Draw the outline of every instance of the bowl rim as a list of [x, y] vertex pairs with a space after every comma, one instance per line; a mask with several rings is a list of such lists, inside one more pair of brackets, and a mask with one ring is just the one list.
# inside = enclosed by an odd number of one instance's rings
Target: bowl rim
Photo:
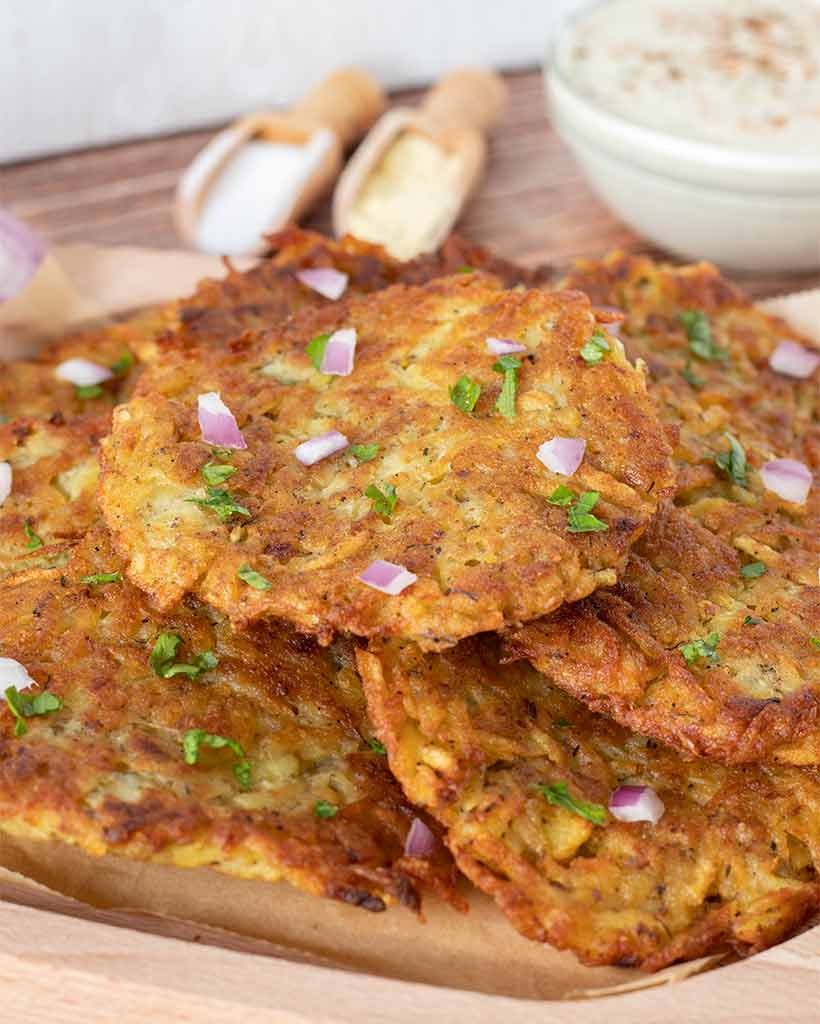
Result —
[[592, 0], [565, 17], [559, 25], [548, 45], [543, 68], [545, 84], [559, 90], [559, 98], [575, 104], [602, 133], [616, 131], [624, 138], [631, 138], [643, 151], [677, 160], [684, 156], [691, 162], [718, 173], [747, 171], [756, 175], [817, 176], [816, 191], [820, 192], [820, 156], [793, 155], [719, 144], [647, 126], [625, 115], [611, 111], [580, 92], [560, 67], [558, 52], [567, 35], [585, 15], [618, 0]]

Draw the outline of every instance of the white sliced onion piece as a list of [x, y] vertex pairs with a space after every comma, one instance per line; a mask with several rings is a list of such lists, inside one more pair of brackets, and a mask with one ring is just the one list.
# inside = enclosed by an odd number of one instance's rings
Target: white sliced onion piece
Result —
[[780, 374], [800, 379], [805, 379], [812, 375], [820, 364], [820, 352], [814, 352], [795, 342], [786, 339], [780, 342], [771, 355], [769, 361], [770, 367]]
[[198, 395], [198, 420], [204, 442], [215, 446], [242, 450], [248, 448], [234, 416], [217, 392], [210, 392]]
[[487, 350], [491, 353], [497, 355], [503, 355], [527, 351], [526, 346], [506, 339], [501, 339], [493, 337], [487, 337], [486, 342]]
[[0, 506], [2, 506], [11, 493], [12, 489], [12, 480], [13, 476], [11, 464], [7, 462], [0, 462]]
[[112, 378], [114, 373], [108, 368], [82, 358], [71, 358], [59, 364], [54, 371], [57, 378], [71, 383], [79, 387], [88, 387], [100, 384]]
[[348, 275], [333, 268], [312, 268], [297, 272], [295, 276], [302, 283], [324, 297], [330, 300], [338, 300], [346, 290], [348, 282]]
[[611, 795], [608, 808], [613, 817], [620, 821], [627, 822], [635, 822], [646, 821], [656, 824], [661, 818], [665, 812], [665, 806], [652, 787], [641, 785], [621, 785]]
[[0, 692], [12, 686], [16, 687], [19, 692], [38, 685], [21, 663], [13, 659], [5, 657], [0, 657]]
[[586, 444], [583, 438], [570, 438], [557, 437], [543, 443], [537, 451], [536, 456], [549, 470], [560, 475], [569, 476], [573, 475], [580, 465], [584, 457]]
[[363, 573], [358, 577], [359, 581], [372, 588], [380, 591], [391, 596], [395, 596], [417, 581], [417, 576], [409, 571], [404, 567], [384, 560], [378, 559], [371, 563]]
[[801, 503], [805, 502], [812, 485], [813, 479], [811, 471], [804, 463], [790, 459], [774, 459], [764, 464], [760, 471], [761, 478], [765, 488], [774, 493], [784, 500], [795, 503]]
[[349, 376], [353, 370], [357, 337], [356, 330], [351, 328], [336, 330], [328, 340], [320, 367], [322, 373], [330, 375]]
[[409, 831], [405, 840], [404, 851], [404, 856], [426, 859], [435, 851], [437, 844], [436, 836], [420, 818], [414, 817]]
[[7, 211], [0, 209], [0, 302], [10, 299], [19, 293], [26, 286], [36, 273], [47, 252], [45, 243], [29, 229], [26, 225], [10, 215]]
[[337, 431], [331, 431], [310, 439], [302, 443], [293, 451], [297, 460], [304, 465], [309, 466], [342, 450], [349, 446], [349, 441], [344, 435]]

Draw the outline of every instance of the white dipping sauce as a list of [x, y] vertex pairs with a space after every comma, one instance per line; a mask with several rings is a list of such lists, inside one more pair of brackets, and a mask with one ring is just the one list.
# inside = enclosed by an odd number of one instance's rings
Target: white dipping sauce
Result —
[[241, 255], [255, 252], [264, 233], [284, 226], [308, 179], [318, 168], [334, 143], [334, 135], [327, 130], [314, 133], [306, 145], [259, 141], [250, 141], [243, 145], [228, 162], [207, 192], [197, 222], [196, 239], [198, 247], [203, 251], [223, 255]]
[[770, 152], [817, 154], [820, 149], [820, 3], [809, 0], [612, 0], [579, 17], [559, 42], [557, 69], [575, 89], [601, 107], [642, 125], [682, 136], [746, 149]]

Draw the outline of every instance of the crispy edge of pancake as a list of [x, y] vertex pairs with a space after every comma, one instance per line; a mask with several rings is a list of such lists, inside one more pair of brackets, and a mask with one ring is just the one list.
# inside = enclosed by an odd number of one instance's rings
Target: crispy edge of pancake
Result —
[[[304, 313], [266, 334], [245, 337], [226, 350], [181, 351], [143, 375], [133, 401], [119, 409], [103, 451], [102, 508], [132, 580], [150, 593], [158, 607], [169, 607], [188, 589], [229, 614], [238, 627], [265, 616], [284, 618], [326, 640], [335, 629], [365, 635], [407, 634], [430, 648], [448, 646], [462, 636], [534, 617], [613, 581], [631, 545], [671, 485], [667, 443], [653, 416], [640, 373], [628, 363], [615, 339], [601, 364], [587, 367], [579, 352], [597, 324], [581, 294], [499, 290], [497, 282], [469, 273], [417, 288], [400, 286], [317, 313]], [[203, 495], [199, 471], [209, 457], [196, 421], [196, 394], [205, 388], [221, 392], [247, 437], [248, 449], [232, 455], [230, 489], [252, 517], [248, 525], [219, 523], [213, 513], [190, 503]], [[608, 532], [572, 534], [565, 510], [546, 500], [564, 478], [543, 468], [535, 456], [539, 443], [556, 434], [586, 437], [587, 455], [570, 482], [578, 492], [601, 492], [600, 514], [610, 525]], [[517, 417], [506, 421], [492, 410], [502, 382], [483, 343], [489, 333], [525, 338], [533, 348], [520, 371]], [[313, 337], [352, 323], [360, 334], [354, 374], [329, 380], [312, 369], [304, 348]], [[342, 454], [306, 469], [292, 455], [297, 441], [334, 427], [353, 443], [375, 441], [381, 446], [376, 460], [355, 467]], [[420, 578], [407, 592], [386, 600], [356, 580], [375, 555], [406, 567]], [[465, 372], [480, 378], [485, 388], [473, 416], [452, 404], [447, 389]], [[366, 489], [386, 482], [398, 489], [398, 506], [389, 522], [372, 512]], [[237, 580], [237, 569], [248, 562], [272, 583], [269, 590], [253, 590]], [[459, 543], [454, 522], [481, 533]], [[489, 508], [497, 524], [486, 523]]]
[[[395, 903], [418, 911], [421, 887], [428, 887], [458, 906], [452, 862], [442, 846], [427, 860], [404, 856], [404, 843], [415, 815], [380, 755], [368, 742], [372, 736], [351, 652], [343, 643], [330, 650], [273, 625], [239, 637], [207, 609], [192, 604], [159, 618], [128, 582], [85, 583], [86, 576], [117, 571], [120, 566], [103, 530], [92, 531], [59, 571], [30, 571], [0, 585], [0, 651], [24, 664], [39, 686], [22, 697], [48, 692], [63, 701], [58, 711], [25, 719], [26, 735], [15, 736], [15, 720], [6, 706], [0, 714], [0, 828], [15, 834], [70, 843], [93, 855], [109, 854], [184, 867], [209, 866], [233, 876], [274, 882], [282, 878], [312, 893], [378, 911]], [[250, 765], [251, 783], [246, 792], [232, 770], [237, 757], [229, 750], [201, 748], [197, 765], [184, 763], [182, 741], [187, 730], [198, 728], [239, 743]], [[210, 650], [219, 661], [190, 677], [183, 673], [160, 679], [148, 661], [161, 632], [181, 636], [175, 662], [194, 666]], [[316, 813], [319, 799], [332, 804], [337, 813], [323, 817]]]
[[[655, 970], [677, 961], [728, 950], [744, 955], [761, 950], [788, 936], [817, 909], [820, 893], [815, 866], [820, 856], [820, 777], [816, 771], [791, 768], [727, 768], [703, 760], [688, 760], [591, 712], [526, 665], [501, 665], [497, 640], [481, 636], [443, 654], [428, 654], [396, 641], [356, 654], [371, 717], [392, 767], [410, 799], [429, 810], [447, 829], [447, 843], [460, 869], [492, 898], [525, 937], [571, 950], [587, 965], [616, 964]], [[650, 784], [662, 799], [666, 811], [657, 824], [617, 822], [605, 811], [612, 791], [621, 784]], [[539, 787], [565, 784], [570, 801], [546, 799]], [[593, 808], [606, 822], [600, 826], [576, 810]]]

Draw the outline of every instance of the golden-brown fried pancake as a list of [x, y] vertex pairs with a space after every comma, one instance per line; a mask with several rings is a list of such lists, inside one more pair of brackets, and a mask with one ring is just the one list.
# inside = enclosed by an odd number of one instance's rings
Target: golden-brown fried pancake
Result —
[[[428, 882], [446, 896], [451, 893], [453, 866], [443, 850], [427, 861], [403, 856], [403, 846], [414, 815], [388, 771], [384, 756], [375, 750], [351, 653], [342, 643], [322, 650], [312, 641], [270, 624], [238, 637], [212, 611], [190, 603], [163, 618], [152, 613], [142, 595], [126, 581], [87, 583], [86, 577], [115, 573], [122, 567], [102, 531], [91, 532], [60, 571], [34, 571], [0, 585], [0, 653], [23, 664], [38, 685], [20, 695], [29, 702], [44, 692], [60, 699], [61, 708], [24, 718], [25, 735], [15, 735], [15, 718], [5, 705], [0, 713], [0, 828], [19, 834], [74, 844], [94, 855], [106, 853], [187, 867], [206, 865], [235, 876], [271, 881], [283, 878], [308, 891], [377, 911], [394, 902], [418, 908], [418, 882]], [[240, 745], [239, 751], [200, 743], [196, 763], [186, 763], [183, 746], [189, 730], [200, 730]], [[157, 664], [167, 677], [156, 674], [151, 656], [161, 633], [181, 638], [175, 653]]]
[[[617, 586], [557, 615], [518, 631], [511, 639], [511, 655], [530, 657], [536, 666], [573, 695], [631, 727], [693, 753], [730, 762], [774, 760], [820, 764], [820, 485], [820, 370], [804, 381], [773, 372], [767, 362], [783, 338], [810, 344], [758, 309], [706, 265], [675, 269], [616, 255], [600, 264], [581, 264], [567, 281], [588, 291], [596, 304], [620, 306], [627, 314], [621, 334], [629, 354], [649, 364], [649, 389], [665, 422], [680, 433], [674, 455], [679, 477], [674, 508], [665, 509], [639, 542]], [[788, 503], [764, 488], [759, 468], [775, 457], [802, 460], [816, 477], [804, 504]], [[680, 314], [702, 310], [716, 345], [726, 356], [704, 360], [692, 352]], [[743, 448], [748, 465], [741, 483], [717, 463], [729, 451], [728, 432]]]
[[[388, 751], [390, 766], [411, 801], [427, 808], [447, 829], [447, 843], [460, 869], [480, 888], [491, 895], [518, 930], [531, 939], [574, 951], [584, 963], [634, 965], [654, 970], [673, 962], [729, 949], [745, 955], [782, 940], [817, 908], [820, 895], [816, 869], [820, 859], [820, 775], [816, 770], [787, 767], [728, 768], [703, 760], [689, 760], [586, 709], [525, 663], [502, 664], [497, 637], [479, 637], [442, 654], [423, 654], [416, 645], [394, 641], [357, 655], [372, 722]], [[612, 793], [621, 785], [652, 786], [666, 808], [658, 823], [617, 821], [607, 809]]]
[[[396, 287], [294, 317], [275, 330], [245, 337], [227, 347], [171, 350], [141, 378], [134, 398], [116, 411], [112, 435], [105, 443], [101, 503], [119, 551], [128, 559], [128, 576], [162, 608], [172, 607], [186, 591], [195, 593], [241, 625], [266, 617], [282, 618], [327, 641], [336, 629], [367, 636], [401, 634], [429, 648], [450, 646], [462, 636], [533, 618], [614, 581], [629, 549], [669, 488], [671, 476], [666, 442], [646, 394], [641, 373], [627, 362], [616, 340], [597, 365], [587, 365], [580, 352], [597, 327], [588, 302], [581, 294], [501, 289], [496, 278], [460, 273], [424, 287]], [[245, 510], [223, 523], [213, 510], [195, 503], [208, 498], [202, 469], [215, 459], [197, 424], [197, 395], [216, 390], [236, 416], [248, 445], [228, 460], [235, 471], [223, 488]], [[313, 367], [306, 348], [314, 337], [350, 327], [358, 333], [355, 368], [348, 377], [327, 377]], [[513, 419], [495, 410], [503, 380], [484, 344], [489, 335], [524, 343]], [[378, 445], [376, 456], [360, 464], [346, 451], [306, 467], [293, 454], [300, 442], [335, 429], [355, 445]], [[575, 495], [598, 491], [600, 532], [571, 532], [568, 510], [548, 501], [558, 486], [569, 484]], [[585, 439], [586, 457], [571, 478], [550, 471], [535, 457], [540, 445], [556, 436]], [[419, 579], [398, 596], [385, 596], [357, 579], [375, 558], [402, 565]], [[450, 390], [465, 375], [483, 388], [472, 414], [451, 402]], [[366, 490], [396, 491], [391, 518], [377, 513]], [[253, 589], [237, 576], [245, 564], [269, 580], [270, 589]]]

